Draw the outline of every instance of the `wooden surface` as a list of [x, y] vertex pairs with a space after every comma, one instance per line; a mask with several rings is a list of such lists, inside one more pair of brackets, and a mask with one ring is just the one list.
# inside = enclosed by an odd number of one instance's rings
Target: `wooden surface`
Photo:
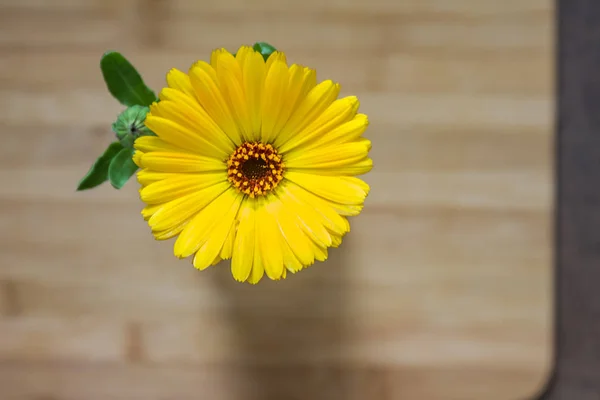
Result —
[[[0, 398], [8, 400], [193, 399], [229, 400], [314, 399], [501, 400], [530, 398], [543, 387], [553, 364], [553, 262], [554, 12], [551, 0], [436, 0], [303, 2], [156, 0], [0, 0], [0, 182]], [[107, 186], [87, 193], [73, 192], [78, 180], [111, 139], [110, 124], [121, 108], [105, 89], [98, 67], [99, 56], [107, 49], [120, 50], [138, 67], [151, 87], [159, 90], [169, 67], [183, 68], [220, 46], [231, 48], [263, 39], [288, 52], [288, 60], [316, 67], [319, 79], [339, 80], [345, 94], [357, 94], [372, 122], [367, 135], [373, 142], [374, 171], [365, 178], [373, 187], [363, 214], [352, 221], [352, 231], [328, 261], [283, 281], [252, 286], [234, 283], [225, 265], [199, 274], [188, 262], [173, 259], [171, 243], [155, 243], [141, 217], [135, 181], [118, 192]]]

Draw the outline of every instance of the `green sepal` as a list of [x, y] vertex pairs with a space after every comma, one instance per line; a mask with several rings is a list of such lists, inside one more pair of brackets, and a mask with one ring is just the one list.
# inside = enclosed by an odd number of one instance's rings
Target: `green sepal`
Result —
[[120, 142], [112, 142], [107, 148], [101, 156], [94, 163], [86, 175], [80, 182], [77, 188], [77, 191], [87, 190], [98, 186], [108, 180], [109, 170], [109, 166], [116, 155], [124, 149]]
[[135, 150], [130, 148], [124, 148], [111, 160], [108, 171], [108, 176], [112, 186], [116, 189], [122, 188], [125, 184], [138, 169], [138, 166], [133, 162], [132, 158]]
[[137, 70], [132, 65], [124, 56], [117, 52], [109, 51], [102, 56], [100, 64], [101, 69], [105, 82], [110, 93], [122, 104], [129, 107], [135, 105], [148, 106], [157, 100], [155, 93], [149, 88], [145, 84]]
[[262, 55], [265, 61], [266, 61], [273, 52], [277, 51], [273, 46], [265, 42], [257, 42], [253, 45], [253, 49], [258, 52]]

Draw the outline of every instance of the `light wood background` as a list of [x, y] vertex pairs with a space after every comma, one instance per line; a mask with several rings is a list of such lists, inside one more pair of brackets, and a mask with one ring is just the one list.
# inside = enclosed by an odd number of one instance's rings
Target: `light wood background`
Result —
[[[528, 399], [541, 390], [549, 376], [553, 357], [553, 264], [554, 12], [551, 0], [347, 0], [343, 1], [209, 0], [0, 0], [0, 392], [1, 400], [238, 400], [461, 400]], [[110, 48], [124, 52], [155, 90], [162, 88], [166, 71], [173, 66], [185, 69], [198, 58], [207, 59], [212, 48], [266, 40], [288, 53], [289, 60], [317, 67], [319, 79], [333, 78], [342, 84], [344, 94], [357, 94], [372, 122], [367, 135], [373, 142], [374, 171], [365, 178], [373, 186], [364, 213], [352, 221], [352, 230], [341, 248], [331, 252], [330, 260], [279, 283], [266, 281], [258, 286], [235, 284], [226, 265], [201, 273], [172, 256], [172, 243], [155, 243], [141, 217], [136, 181], [117, 191], [107, 186], [85, 193], [75, 193], [76, 183], [112, 139], [110, 125], [121, 108], [105, 89], [98, 65], [101, 54]]]

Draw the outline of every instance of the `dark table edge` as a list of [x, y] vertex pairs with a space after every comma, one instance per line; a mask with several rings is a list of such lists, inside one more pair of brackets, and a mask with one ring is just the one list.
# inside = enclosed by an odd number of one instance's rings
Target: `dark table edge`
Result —
[[556, 72], [555, 177], [557, 183], [555, 194], [556, 215], [555, 222], [555, 333], [554, 368], [543, 391], [538, 398], [545, 400], [583, 400], [600, 399], [600, 298], [600, 0], [555, 0], [555, 42], [557, 47]]

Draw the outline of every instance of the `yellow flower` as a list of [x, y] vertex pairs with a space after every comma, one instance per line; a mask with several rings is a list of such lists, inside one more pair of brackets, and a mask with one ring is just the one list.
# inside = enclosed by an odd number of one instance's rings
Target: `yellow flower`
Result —
[[317, 83], [315, 70], [299, 65], [288, 66], [284, 52], [274, 52], [265, 63], [261, 54], [243, 45], [234, 56], [224, 49], [214, 50], [209, 63], [199, 60], [185, 73], [173, 68], [167, 75], [167, 87], [160, 92], [160, 102], [152, 104], [145, 123], [156, 135], [136, 139], [134, 161], [141, 169], [138, 173], [141, 200], [148, 205], [141, 211], [157, 241], [177, 237], [173, 250], [176, 257], [184, 258], [194, 255], [193, 265], [201, 270], [231, 258], [231, 273], [237, 281], [258, 283], [264, 275], [273, 280], [285, 278], [288, 271], [294, 273], [328, 257], [328, 247], [338, 247], [350, 227], [347, 217], [360, 214], [370, 186], [355, 176], [371, 171], [370, 141], [361, 137], [368, 124], [367, 115], [358, 114], [359, 100], [353, 96], [338, 99], [340, 85], [329, 80]]

